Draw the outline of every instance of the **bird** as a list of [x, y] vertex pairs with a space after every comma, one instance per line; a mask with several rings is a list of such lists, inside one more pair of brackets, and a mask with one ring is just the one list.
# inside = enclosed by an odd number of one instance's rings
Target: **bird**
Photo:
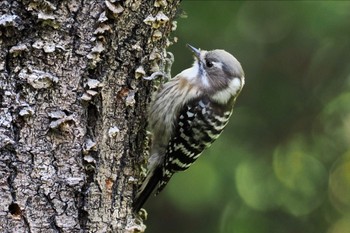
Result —
[[184, 70], [159, 87], [150, 104], [148, 121], [152, 138], [152, 144], [150, 148], [150, 157], [148, 161], [147, 174], [138, 188], [133, 203], [133, 209], [137, 214], [152, 193], [159, 194], [170, 180], [174, 173], [186, 170], [196, 161], [203, 151], [211, 145], [220, 135], [227, 124], [232, 113], [233, 107], [245, 83], [245, 76], [240, 62], [231, 54], [223, 49], [207, 50], [198, 49], [190, 45], [186, 45], [194, 54], [194, 62], [192, 67]]

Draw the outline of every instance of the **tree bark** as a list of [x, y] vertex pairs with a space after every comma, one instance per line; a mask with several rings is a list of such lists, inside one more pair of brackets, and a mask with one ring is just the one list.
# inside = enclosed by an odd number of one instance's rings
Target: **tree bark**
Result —
[[0, 184], [0, 232], [141, 232], [145, 227], [134, 219], [131, 207], [137, 181], [140, 177], [139, 164], [144, 163], [147, 152], [146, 129], [147, 106], [154, 84], [141, 78], [164, 68], [165, 49], [169, 44], [168, 37], [174, 25], [174, 17], [180, 0], [165, 0], [145, 1], [139, 0], [111, 1], [68, 1], [26, 0], [20, 1], [6, 0], [0, 2]]

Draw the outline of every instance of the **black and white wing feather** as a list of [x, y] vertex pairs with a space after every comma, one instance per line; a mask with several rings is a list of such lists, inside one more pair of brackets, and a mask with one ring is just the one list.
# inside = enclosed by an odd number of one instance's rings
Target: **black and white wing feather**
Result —
[[157, 192], [158, 193], [163, 189], [175, 172], [181, 171], [185, 170], [192, 165], [205, 149], [209, 147], [220, 135], [227, 123], [232, 112], [232, 107], [224, 108], [220, 105], [209, 100], [209, 98], [203, 98], [199, 99], [195, 99], [186, 104], [179, 113], [177, 125], [176, 125], [172, 136], [167, 147], [163, 166], [162, 177], [159, 181]]

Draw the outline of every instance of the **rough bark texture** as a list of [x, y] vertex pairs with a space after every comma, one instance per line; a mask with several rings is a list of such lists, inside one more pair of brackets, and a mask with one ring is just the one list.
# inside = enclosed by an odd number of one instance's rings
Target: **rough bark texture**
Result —
[[141, 76], [149, 76], [152, 72], [163, 69], [164, 49], [169, 43], [167, 38], [172, 29], [178, 0], [72, 1], [25, 0], [21, 1], [0, 1], [0, 201], [0, 232], [136, 232], [143, 229], [142, 224], [138, 225], [131, 211], [131, 205], [139, 175], [138, 164], [144, 160], [146, 131], [146, 108], [151, 96], [152, 82], [143, 80]]

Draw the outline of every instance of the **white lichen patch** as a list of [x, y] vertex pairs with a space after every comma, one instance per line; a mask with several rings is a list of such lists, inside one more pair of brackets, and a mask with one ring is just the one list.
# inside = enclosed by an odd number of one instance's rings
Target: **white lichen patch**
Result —
[[104, 22], [108, 20], [107, 15], [106, 17], [106, 13], [104, 10], [100, 15], [98, 21], [99, 22], [103, 23]]
[[114, 18], [116, 18], [118, 15], [124, 11], [124, 8], [118, 3], [111, 3], [110, 1], [106, 0], [105, 2], [106, 6], [112, 13]]
[[105, 24], [101, 24], [94, 32], [95, 36], [97, 34], [104, 34], [106, 32], [111, 32], [111, 27], [109, 25]]
[[79, 98], [85, 101], [90, 101], [92, 98], [92, 96], [86, 93], [85, 93]]
[[155, 16], [154, 18], [151, 14], [149, 15], [145, 18], [143, 22], [148, 25], [152, 26], [152, 25], [155, 21]]
[[148, 25], [155, 29], [157, 29], [164, 26], [169, 20], [169, 18], [161, 11], [159, 11], [156, 16], [152, 16], [151, 14], [146, 17], [143, 22]]
[[103, 87], [103, 85], [99, 80], [95, 79], [88, 79], [84, 86], [89, 89], [79, 98], [85, 101], [89, 101], [91, 100], [93, 96], [97, 95], [99, 93], [98, 90], [93, 90], [99, 88], [99, 87]]
[[73, 115], [69, 115], [69, 116], [52, 121], [49, 126], [52, 129], [57, 129], [62, 126], [66, 123], [74, 121], [74, 117]]
[[52, 14], [48, 14], [43, 12], [39, 12], [38, 15], [38, 19], [45, 20], [55, 20], [55, 16]]
[[118, 127], [116, 126], [112, 126], [114, 127], [109, 128], [108, 132], [108, 136], [111, 138], [115, 138], [119, 133], [120, 131]]
[[142, 65], [138, 67], [135, 71], [135, 78], [138, 79], [144, 77], [146, 73], [143, 66]]
[[149, 60], [153, 61], [154, 60], [158, 60], [162, 58], [161, 54], [155, 47], [151, 53], [149, 57]]
[[169, 18], [161, 11], [159, 11], [156, 16], [155, 18], [157, 22], [158, 21], [160, 24], [160, 26], [164, 26], [169, 20]]
[[133, 219], [129, 220], [128, 221], [127, 226], [125, 228], [125, 232], [128, 233], [141, 233], [145, 232], [146, 228], [146, 225], [141, 221], [136, 221]]
[[83, 159], [88, 163], [96, 163], [96, 160], [90, 155], [86, 155], [86, 157], [85, 155]]
[[94, 95], [98, 94], [98, 92], [94, 90], [88, 90], [85, 92], [91, 96], [96, 96]]
[[27, 83], [31, 85], [33, 88], [38, 89], [42, 89], [47, 88], [53, 85], [53, 83], [57, 83], [58, 82], [58, 78], [50, 73], [39, 70], [31, 69], [22, 69], [19, 74], [19, 78], [27, 81]]
[[36, 41], [32, 44], [32, 46], [33, 48], [38, 49], [42, 49], [44, 45], [44, 42], [42, 40], [38, 40]]
[[17, 27], [16, 19], [17, 20], [20, 18], [16, 15], [3, 14], [5, 15], [0, 16], [0, 26], [7, 27], [11, 26], [16, 27]]
[[97, 42], [96, 44], [92, 49], [92, 53], [100, 53], [105, 50], [105, 48], [102, 42]]
[[101, 82], [99, 80], [95, 79], [88, 79], [86, 83], [86, 85], [87, 85], [89, 89], [94, 89], [100, 87], [101, 87]]
[[153, 32], [152, 39], [153, 41], [157, 41], [161, 39], [162, 37], [162, 32], [158, 30], [156, 30]]
[[58, 111], [53, 111], [48, 113], [49, 117], [53, 119], [61, 119], [65, 117], [66, 117], [66, 113], [60, 110], [56, 110]]
[[[87, 56], [87, 57], [90, 61], [90, 65], [92, 68], [96, 67], [96, 66], [101, 60], [100, 54], [105, 50], [104, 44], [100, 41], [97, 41], [95, 45], [92, 49], [90, 53]], [[95, 37], [94, 39], [96, 39]]]
[[78, 185], [78, 184], [83, 182], [84, 181], [83, 177], [70, 177], [66, 178], [66, 181], [68, 185], [74, 186]]
[[125, 100], [126, 107], [127, 106], [134, 106], [136, 102], [135, 97], [135, 91], [129, 91], [129, 92]]
[[22, 52], [26, 52], [28, 51], [28, 47], [24, 44], [21, 44], [11, 47], [9, 51], [11, 55], [12, 54], [15, 57], [22, 53]]
[[0, 108], [0, 126], [1, 124], [2, 128], [5, 128], [10, 129], [12, 126], [13, 128], [12, 124], [13, 118], [8, 108]]
[[32, 116], [34, 113], [34, 111], [31, 107], [27, 106], [20, 110], [19, 115], [23, 117], [25, 117]]
[[131, 4], [130, 8], [132, 11], [136, 11], [139, 10], [139, 9], [141, 5], [141, 2], [143, 1], [133, 1]]
[[139, 51], [137, 52], [143, 51], [143, 50], [140, 45], [138, 41], [136, 44], [132, 45], [131, 49], [132, 48], [134, 50]]
[[33, 1], [28, 4], [27, 9], [29, 11], [37, 10], [39, 9], [43, 9], [47, 11], [53, 11], [57, 10], [56, 6], [54, 5], [49, 1], [45, 0], [40, 0], [42, 1]]
[[158, 7], [156, 8], [162, 7], [166, 7], [167, 5], [167, 1], [165, 0], [155, 0], [154, 5], [154, 7]]
[[94, 53], [90, 52], [87, 56], [87, 57], [91, 62], [90, 61], [90, 66], [91, 68], [95, 68], [97, 65], [99, 61], [100, 63], [101, 59], [101, 58], [99, 53]]
[[83, 148], [83, 152], [84, 154], [88, 154], [91, 151], [96, 151], [97, 147], [97, 143], [91, 140], [92, 139], [87, 139], [84, 144]]
[[45, 45], [43, 47], [44, 52], [47, 53], [51, 53], [55, 51], [56, 47], [57, 46], [53, 43], [45, 43]]

